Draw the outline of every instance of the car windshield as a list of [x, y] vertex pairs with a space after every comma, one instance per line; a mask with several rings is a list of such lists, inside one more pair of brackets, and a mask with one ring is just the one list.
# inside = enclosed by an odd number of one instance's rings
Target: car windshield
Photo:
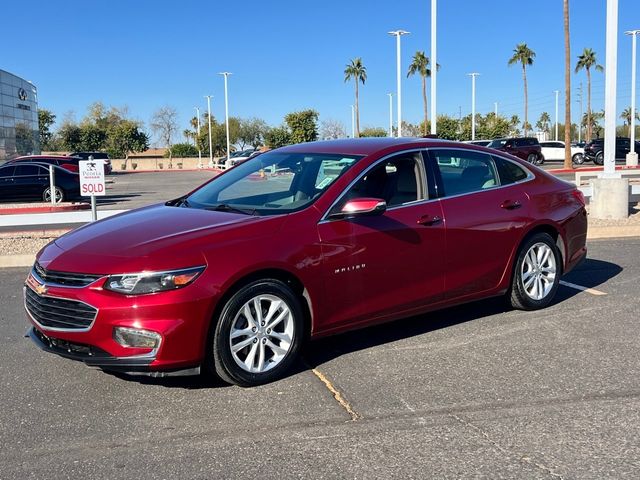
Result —
[[310, 204], [317, 198], [338, 178], [362, 156], [351, 155], [308, 153], [291, 153], [274, 151], [262, 154], [242, 163], [218, 178], [210, 182], [174, 204], [180, 206], [261, 215], [284, 214], [304, 208]]
[[502, 147], [506, 144], [507, 140], [505, 139], [497, 139], [492, 141], [486, 146], [489, 148], [498, 148]]

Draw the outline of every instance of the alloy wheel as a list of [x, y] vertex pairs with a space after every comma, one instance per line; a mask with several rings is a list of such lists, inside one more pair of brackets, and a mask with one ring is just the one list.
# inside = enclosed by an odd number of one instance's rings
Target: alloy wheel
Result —
[[544, 299], [550, 292], [553, 289], [557, 273], [556, 260], [554, 253], [549, 245], [543, 242], [539, 242], [532, 245], [525, 255], [521, 270], [521, 279], [526, 295], [532, 299], [538, 301]]
[[250, 373], [264, 373], [276, 367], [287, 355], [291, 348], [295, 332], [293, 315], [290, 308], [282, 298], [269, 294], [264, 294], [253, 297], [240, 308], [232, 323], [229, 335], [231, 355], [237, 365], [243, 370]]

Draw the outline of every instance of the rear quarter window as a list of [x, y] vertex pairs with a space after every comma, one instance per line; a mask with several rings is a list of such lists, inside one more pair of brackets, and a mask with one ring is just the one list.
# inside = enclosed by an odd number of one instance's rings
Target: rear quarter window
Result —
[[506, 185], [515, 183], [526, 179], [528, 175], [526, 171], [518, 165], [513, 162], [504, 159], [500, 157], [493, 157], [499, 176], [501, 185]]

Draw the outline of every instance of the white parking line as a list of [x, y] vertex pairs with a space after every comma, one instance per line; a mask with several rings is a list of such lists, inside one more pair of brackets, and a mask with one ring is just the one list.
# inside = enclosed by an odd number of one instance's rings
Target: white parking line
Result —
[[561, 280], [559, 283], [570, 288], [576, 289], [594, 295], [598, 296], [607, 295], [607, 293], [594, 289], [582, 286]]

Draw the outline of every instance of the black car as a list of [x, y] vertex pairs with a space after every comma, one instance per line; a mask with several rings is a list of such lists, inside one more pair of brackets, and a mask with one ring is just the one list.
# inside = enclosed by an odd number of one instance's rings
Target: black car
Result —
[[[37, 199], [47, 202], [51, 202], [51, 195], [49, 171], [49, 165], [34, 163], [22, 162], [18, 163], [11, 163], [0, 166], [0, 201], [18, 201], [28, 199]], [[80, 198], [80, 188], [79, 175], [54, 165], [55, 197], [56, 203], [66, 200]]]
[[104, 160], [105, 174], [110, 174], [112, 171], [112, 167], [109, 155], [104, 152], [72, 152], [69, 156], [78, 158], [82, 160], [89, 160], [91, 156], [93, 160]]
[[[604, 161], [604, 138], [599, 138], [593, 140], [585, 145], [584, 150], [585, 160], [593, 161], [596, 165], [603, 165]], [[630, 139], [627, 137], [616, 137], [616, 146], [615, 159], [625, 159], [627, 154], [630, 152]], [[635, 152], [640, 152], [640, 142], [636, 141], [635, 144]]]
[[18, 157], [7, 161], [4, 165], [28, 162], [29, 163], [35, 163], [59, 166], [72, 172], [79, 173], [79, 164], [80, 158], [68, 156], [62, 156], [32, 155], [30, 156]]

